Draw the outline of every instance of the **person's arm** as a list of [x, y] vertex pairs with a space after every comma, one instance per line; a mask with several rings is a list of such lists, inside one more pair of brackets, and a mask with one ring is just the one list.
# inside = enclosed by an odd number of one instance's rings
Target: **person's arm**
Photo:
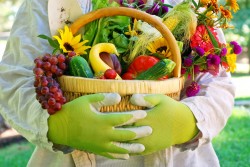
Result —
[[49, 34], [49, 27], [47, 21], [47, 12], [43, 9], [47, 9], [47, 1], [41, 1], [25, 0], [17, 13], [15, 21], [9, 37], [4, 55], [0, 64], [0, 111], [1, 113], [8, 123], [33, 144], [52, 150], [52, 143], [48, 142], [47, 135], [48, 128], [47, 121], [49, 115], [41, 108], [39, 103], [36, 99], [36, 96], [33, 84], [34, 80], [33, 72], [32, 71], [34, 63], [34, 59], [42, 54], [51, 50], [44, 40], [37, 38], [39, 34]]
[[232, 82], [230, 74], [223, 69], [221, 69], [219, 75], [215, 77], [209, 74], [201, 75], [197, 77], [197, 81], [201, 87], [200, 91], [196, 96], [187, 98], [183, 97], [182, 103], [186, 104], [192, 111], [197, 121], [197, 127], [201, 133], [198, 142], [194, 143], [188, 143], [188, 145], [183, 145], [183, 147], [190, 148], [194, 149], [203, 143], [210, 142], [215, 136], [219, 134], [226, 124], [227, 121], [231, 114], [232, 108], [233, 110], [235, 91], [235, 87]]

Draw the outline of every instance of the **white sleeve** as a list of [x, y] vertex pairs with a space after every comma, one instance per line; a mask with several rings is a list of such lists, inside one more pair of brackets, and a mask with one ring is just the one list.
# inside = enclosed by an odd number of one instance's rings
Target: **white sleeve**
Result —
[[25, 0], [18, 12], [7, 43], [6, 49], [1, 62], [0, 63], [0, 112], [9, 124], [14, 128], [30, 142], [38, 146], [52, 150], [52, 143], [48, 142], [47, 135], [48, 128], [47, 119], [49, 116], [46, 111], [42, 109], [36, 98], [35, 90], [33, 85], [34, 79], [32, 70], [34, 65], [33, 61], [36, 57], [45, 53], [46, 52], [51, 52], [51, 48], [49, 48], [45, 41], [36, 37], [40, 34], [44, 34], [49, 35], [49, 30], [47, 18], [47, 0], [38, 1], [34, 0]]
[[[235, 87], [232, 83], [230, 73], [227, 73], [224, 69], [220, 69], [219, 75], [215, 77], [208, 73], [197, 76], [196, 80], [200, 86], [200, 92], [196, 96], [187, 98], [184, 94], [182, 101], [181, 102], [187, 105], [192, 111], [197, 121], [197, 126], [202, 134], [197, 145], [191, 145], [192, 149], [203, 143], [211, 142], [211, 141], [225, 126], [227, 121], [231, 114], [232, 108], [233, 110], [235, 91]], [[182, 93], [185, 94], [185, 88]], [[187, 82], [186, 86], [191, 83]]]

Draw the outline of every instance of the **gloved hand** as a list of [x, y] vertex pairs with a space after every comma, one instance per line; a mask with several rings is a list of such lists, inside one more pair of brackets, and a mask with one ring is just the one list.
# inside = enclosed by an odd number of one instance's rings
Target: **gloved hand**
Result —
[[146, 112], [142, 110], [132, 112], [103, 113], [99, 112], [101, 106], [108, 105], [113, 105], [119, 103], [121, 95], [112, 93], [95, 94], [83, 96], [65, 104], [60, 111], [55, 114], [50, 116], [48, 120], [48, 127], [49, 125], [48, 136], [49, 140], [56, 144], [66, 145], [79, 150], [82, 150], [111, 158], [129, 159], [129, 153], [140, 153], [146, 148], [141, 144], [132, 143], [134, 144], [125, 143], [126, 141], [147, 136], [151, 134], [152, 130], [150, 127], [122, 128], [121, 125], [128, 125], [146, 117]]
[[159, 94], [152, 94], [148, 95], [142, 94], [134, 94], [130, 99], [132, 104], [140, 106], [144, 106], [150, 108], [147, 112], [146, 118], [138, 121], [133, 125], [134, 127], [139, 126], [149, 126], [154, 130], [150, 136], [132, 141], [132, 142], [144, 144], [146, 150], [138, 155], [144, 155], [148, 154], [165, 149], [173, 145], [177, 144], [181, 144], [186, 142], [193, 138], [198, 132], [198, 128], [196, 126], [196, 120], [193, 115], [190, 109], [186, 105], [171, 98], [167, 96]]

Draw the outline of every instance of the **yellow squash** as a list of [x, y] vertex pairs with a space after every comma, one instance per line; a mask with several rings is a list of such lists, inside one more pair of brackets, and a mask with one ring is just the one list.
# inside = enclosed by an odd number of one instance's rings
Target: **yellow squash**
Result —
[[[116, 54], [117, 56], [119, 55], [116, 48], [114, 44], [110, 43], [99, 43], [95, 45], [91, 48], [89, 55], [89, 60], [92, 67], [96, 75], [97, 74], [104, 73], [107, 69], [111, 69], [111, 67], [110, 67], [100, 58], [99, 54], [102, 52], [106, 52], [110, 54]], [[117, 77], [114, 79], [121, 79], [121, 78], [117, 73]]]

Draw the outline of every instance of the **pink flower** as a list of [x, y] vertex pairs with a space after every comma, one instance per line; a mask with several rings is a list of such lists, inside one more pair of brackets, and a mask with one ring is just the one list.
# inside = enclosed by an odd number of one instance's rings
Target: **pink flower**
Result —
[[227, 53], [227, 48], [222, 48], [220, 54], [220, 56], [225, 56]]
[[195, 49], [196, 53], [200, 56], [203, 56], [205, 53], [204, 49], [200, 47], [196, 47]]
[[[195, 34], [191, 37], [191, 42], [190, 44], [191, 48], [195, 48], [198, 47], [202, 48], [206, 52], [214, 48], [213, 44], [212, 43], [206, 28], [204, 25], [201, 25], [197, 26]], [[211, 32], [214, 36], [217, 41], [218, 41], [217, 37], [217, 33], [214, 30], [214, 28], [208, 27]]]
[[188, 86], [186, 90], [186, 95], [189, 97], [195, 96], [200, 90], [200, 87], [197, 82], [192, 82], [191, 85]]
[[189, 67], [192, 66], [193, 62], [192, 58], [188, 57], [186, 58], [185, 58], [183, 63], [185, 67]]
[[209, 73], [215, 76], [219, 73], [219, 66], [221, 62], [221, 58], [217, 55], [215, 55], [209, 54], [207, 57], [207, 69]]

